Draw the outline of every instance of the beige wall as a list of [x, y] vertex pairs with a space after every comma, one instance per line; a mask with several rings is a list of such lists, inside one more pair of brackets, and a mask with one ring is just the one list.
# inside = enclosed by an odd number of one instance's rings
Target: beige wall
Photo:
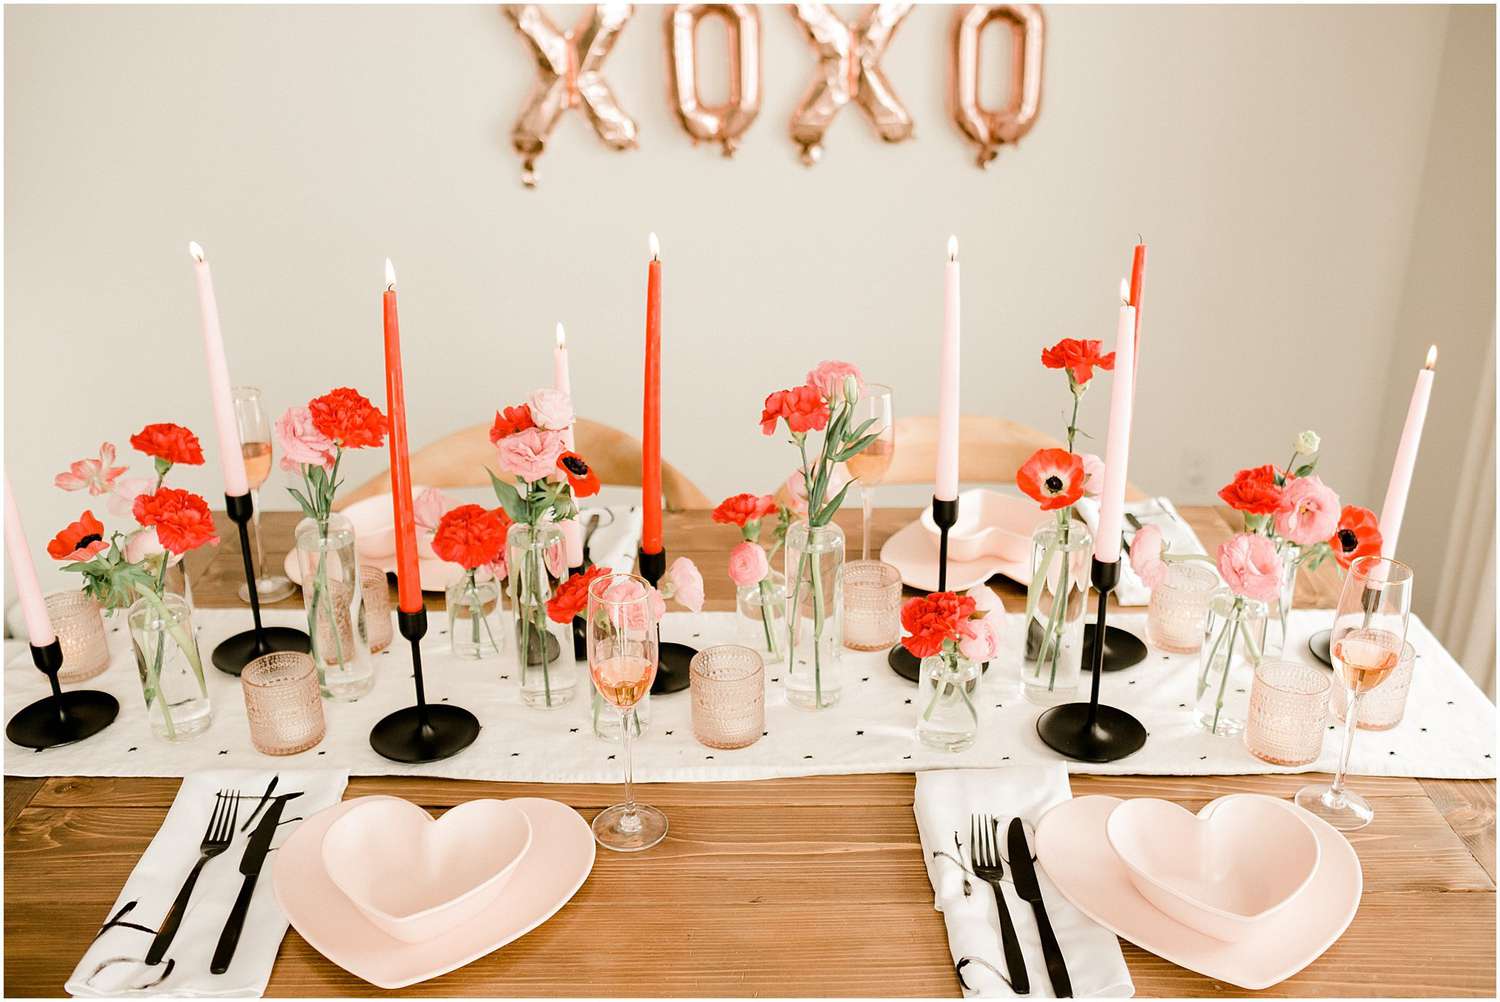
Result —
[[[534, 75], [523, 43], [494, 8], [10, 8], [6, 10], [5, 455], [37, 544], [77, 506], [46, 484], [65, 462], [150, 420], [173, 418], [210, 430], [185, 244], [197, 238], [213, 258], [235, 378], [263, 385], [277, 409], [343, 381], [380, 396], [378, 299], [381, 259], [394, 257], [402, 279], [412, 440], [423, 443], [548, 380], [551, 324], [564, 319], [574, 343], [574, 385], [583, 414], [630, 427], [638, 418], [644, 233], [660, 233], [666, 262], [666, 454], [713, 495], [771, 485], [791, 467], [788, 448], [754, 431], [759, 399], [825, 357], [848, 357], [895, 387], [902, 412], [934, 411], [942, 245], [956, 231], [965, 265], [965, 409], [1060, 427], [1065, 393], [1036, 367], [1038, 348], [1062, 336], [1112, 337], [1115, 289], [1137, 231], [1151, 243], [1133, 480], [1187, 502], [1202, 501], [1239, 466], [1283, 459], [1303, 426], [1324, 434], [1326, 477], [1350, 499], [1378, 507], [1412, 359], [1406, 340], [1443, 340], [1445, 359], [1476, 355], [1491, 334], [1446, 313], [1417, 334], [1422, 269], [1440, 276], [1466, 319], [1494, 308], [1483, 261], [1459, 262], [1452, 227], [1469, 226], [1464, 248], [1493, 246], [1493, 123], [1472, 92], [1494, 68], [1479, 31], [1450, 31], [1447, 8], [1050, 8], [1043, 116], [1024, 144], [981, 173], [945, 110], [947, 11], [918, 9], [899, 30], [884, 67], [916, 120], [917, 140], [887, 148], [852, 108], [840, 115], [818, 168], [799, 165], [785, 123], [812, 69], [808, 49], [786, 9], [764, 6], [764, 108], [734, 162], [692, 147], [667, 108], [662, 10], [639, 8], [608, 63], [608, 77], [641, 128], [641, 150], [617, 155], [598, 145], [578, 114], [564, 119], [541, 162], [542, 188], [524, 191], [507, 132]], [[1421, 472], [1463, 449], [1461, 379], [1444, 366]], [[1461, 127], [1492, 159], [1433, 180], [1458, 147], [1428, 143]], [[1106, 399], [1099, 393], [1084, 418], [1101, 435]], [[181, 481], [216, 496], [208, 470]], [[372, 455], [350, 472], [355, 481], [383, 465]], [[1471, 213], [1442, 212], [1443, 198], [1474, 206]]]

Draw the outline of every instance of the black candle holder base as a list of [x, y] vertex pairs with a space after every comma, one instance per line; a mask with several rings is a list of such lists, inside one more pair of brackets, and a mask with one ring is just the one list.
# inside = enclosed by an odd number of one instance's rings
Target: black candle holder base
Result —
[[659, 658], [658, 669], [652, 685], [651, 691], [653, 695], [669, 694], [688, 689], [690, 685], [690, 668], [691, 662], [698, 652], [694, 647], [674, 642], [660, 642], [659, 647]]
[[377, 753], [389, 760], [412, 764], [436, 761], [452, 757], [473, 743], [480, 732], [480, 723], [471, 712], [459, 707], [443, 704], [429, 704], [425, 706], [411, 706], [396, 711], [379, 720], [370, 733], [370, 744]]
[[[6, 728], [6, 738], [18, 745], [39, 750], [70, 744], [92, 736], [110, 725], [118, 715], [119, 705], [115, 697], [99, 690], [77, 690], [46, 697], [23, 708], [12, 717]], [[63, 712], [59, 713], [59, 697]]]
[[[888, 657], [888, 664], [895, 674], [902, 678], [915, 684], [920, 681], [920, 665], [921, 661], [903, 647], [899, 645], [892, 649]], [[981, 674], [988, 671], [991, 662], [984, 662], [981, 666]]]
[[[1048, 709], [1038, 717], [1036, 725], [1037, 732], [1042, 741], [1055, 751], [1074, 760], [1097, 763], [1111, 762], [1128, 756], [1141, 748], [1147, 739], [1147, 733], [1140, 721], [1127, 712], [1111, 706], [1085, 703], [1068, 703]], [[1091, 708], [1095, 714], [1090, 724]]]
[[[1105, 630], [1105, 644], [1102, 671], [1109, 672], [1124, 670], [1138, 665], [1146, 659], [1148, 652], [1146, 644], [1135, 635], [1117, 627], [1107, 626]], [[1083, 664], [1092, 665], [1094, 661], [1093, 648], [1096, 625], [1088, 622], [1085, 626], [1082, 652]]]
[[[288, 627], [263, 627], [259, 637], [254, 629], [233, 635], [219, 644], [212, 653], [212, 660], [215, 667], [226, 674], [238, 677], [246, 665], [258, 657], [275, 652], [309, 653], [311, 649], [310, 640], [306, 632]], [[265, 643], [259, 642], [262, 636]]]
[[1308, 644], [1309, 653], [1326, 667], [1332, 668], [1333, 664], [1331, 656], [1331, 630], [1324, 630], [1313, 634], [1309, 639]]

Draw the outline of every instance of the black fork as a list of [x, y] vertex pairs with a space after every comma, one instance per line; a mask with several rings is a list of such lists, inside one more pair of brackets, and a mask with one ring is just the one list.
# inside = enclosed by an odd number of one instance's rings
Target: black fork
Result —
[[995, 838], [995, 825], [989, 816], [973, 815], [971, 819], [971, 840], [970, 844], [971, 868], [976, 876], [990, 885], [993, 890], [1001, 927], [1002, 947], [1011, 987], [1018, 994], [1029, 994], [1029, 980], [1024, 959], [1002, 889], [1003, 867], [1001, 854]]
[[240, 797], [239, 791], [222, 790], [217, 794], [215, 807], [200, 847], [198, 860], [187, 877], [168, 914], [157, 932], [146, 956], [146, 964], [153, 965], [159, 963], [170, 946], [180, 925], [197, 880], [205, 864], [211, 859], [225, 851], [231, 843], [237, 819]]

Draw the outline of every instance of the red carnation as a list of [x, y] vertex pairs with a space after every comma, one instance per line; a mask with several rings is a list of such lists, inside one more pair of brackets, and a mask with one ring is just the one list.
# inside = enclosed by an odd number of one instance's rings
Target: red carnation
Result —
[[938, 654], [947, 640], [956, 642], [960, 639], [964, 623], [976, 613], [977, 606], [974, 598], [950, 592], [937, 592], [924, 597], [913, 598], [903, 605], [901, 611], [901, 624], [907, 635], [902, 638], [902, 645], [914, 656], [922, 658]]
[[158, 540], [165, 549], [180, 555], [205, 544], [218, 542], [210, 509], [202, 497], [186, 490], [164, 487], [154, 493], [137, 496], [132, 507], [133, 515], [142, 526], [156, 529]]
[[610, 568], [594, 564], [581, 574], [571, 575], [557, 585], [553, 596], [546, 604], [547, 616], [555, 622], [563, 624], [569, 623], [584, 612], [587, 606], [589, 588], [593, 581], [609, 573]]
[[504, 547], [510, 520], [502, 508], [488, 510], [477, 504], [466, 504], [451, 509], [441, 517], [432, 539], [432, 549], [440, 559], [458, 564], [471, 571], [480, 566], [491, 563], [499, 558]]
[[583, 498], [593, 496], [599, 492], [601, 484], [598, 476], [581, 456], [575, 452], [566, 451], [559, 457], [557, 465], [565, 474], [575, 497]]
[[1053, 369], [1067, 369], [1073, 381], [1080, 386], [1085, 385], [1092, 379], [1095, 366], [1108, 372], [1114, 368], [1115, 353], [1100, 355], [1101, 341], [1066, 338], [1041, 352], [1041, 361], [1045, 367]]
[[205, 461], [200, 441], [195, 434], [185, 427], [172, 423], [155, 423], [148, 425], [129, 439], [131, 446], [145, 454], [169, 464], [200, 465]]
[[1348, 569], [1354, 560], [1364, 556], [1379, 555], [1383, 541], [1377, 518], [1371, 510], [1356, 505], [1348, 505], [1343, 508], [1337, 529], [1328, 542], [1335, 558], [1341, 567]]
[[725, 499], [712, 511], [712, 521], [721, 524], [731, 524], [744, 528], [749, 522], [757, 522], [762, 518], [775, 513], [778, 507], [773, 495], [755, 495], [747, 493], [741, 493]]
[[353, 388], [341, 387], [314, 399], [308, 405], [313, 425], [318, 432], [344, 448], [378, 447], [384, 444], [388, 426], [385, 416], [366, 398]]
[[791, 389], [775, 391], [766, 398], [760, 422], [763, 434], [768, 436], [774, 434], [778, 419], [785, 419], [789, 429], [794, 434], [803, 434], [809, 431], [821, 431], [826, 427], [830, 418], [829, 408], [819, 390], [811, 385], [803, 385]]
[[1232, 508], [1247, 514], [1260, 515], [1274, 514], [1281, 508], [1283, 488], [1277, 484], [1277, 470], [1270, 464], [1239, 471], [1232, 482], [1218, 492], [1218, 496]]
[[511, 435], [536, 426], [528, 405], [522, 405], [501, 408], [497, 413], [489, 435], [490, 443], [497, 445], [503, 439]]
[[70, 524], [48, 543], [46, 552], [56, 560], [88, 561], [111, 545], [103, 537], [104, 525], [87, 509], [77, 521]]
[[1083, 496], [1086, 479], [1086, 472], [1082, 457], [1062, 449], [1038, 449], [1016, 473], [1016, 483], [1021, 490], [1040, 504], [1042, 511], [1052, 511], [1067, 507], [1077, 502]]

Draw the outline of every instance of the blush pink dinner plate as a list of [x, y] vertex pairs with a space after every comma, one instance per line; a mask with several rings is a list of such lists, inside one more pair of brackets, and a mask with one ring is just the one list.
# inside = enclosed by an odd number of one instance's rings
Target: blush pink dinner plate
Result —
[[1319, 839], [1320, 857], [1314, 877], [1281, 911], [1272, 925], [1232, 944], [1183, 926], [1149, 903], [1134, 887], [1127, 870], [1106, 839], [1106, 821], [1121, 799], [1094, 795], [1063, 802], [1044, 815], [1037, 830], [1037, 858], [1058, 890], [1085, 914], [1124, 939], [1179, 966], [1251, 991], [1269, 988], [1302, 970], [1332, 945], [1351, 923], [1362, 895], [1362, 870], [1356, 853], [1340, 832], [1289, 802], [1264, 798], [1301, 815]]
[[[897, 568], [905, 585], [925, 591], [935, 591], [938, 586], [938, 548], [936, 538], [930, 537], [919, 518], [898, 531], [887, 539], [881, 550], [881, 559]], [[1030, 582], [1030, 559], [1012, 560], [992, 555], [969, 561], [956, 560], [950, 550], [946, 587], [952, 591], [961, 591], [983, 583], [997, 572], [1024, 586]]]
[[329, 826], [355, 806], [379, 798], [365, 797], [343, 802], [306, 819], [275, 854], [273, 880], [276, 897], [291, 924], [308, 943], [332, 963], [382, 989], [398, 989], [445, 974], [470, 963], [519, 938], [551, 917], [573, 896], [590, 872], [595, 858], [595, 842], [590, 827], [573, 809], [550, 799], [519, 798], [508, 801], [526, 812], [533, 833], [530, 848], [496, 901], [475, 918], [429, 942], [405, 943], [379, 930], [335, 886], [322, 862], [322, 843]]

